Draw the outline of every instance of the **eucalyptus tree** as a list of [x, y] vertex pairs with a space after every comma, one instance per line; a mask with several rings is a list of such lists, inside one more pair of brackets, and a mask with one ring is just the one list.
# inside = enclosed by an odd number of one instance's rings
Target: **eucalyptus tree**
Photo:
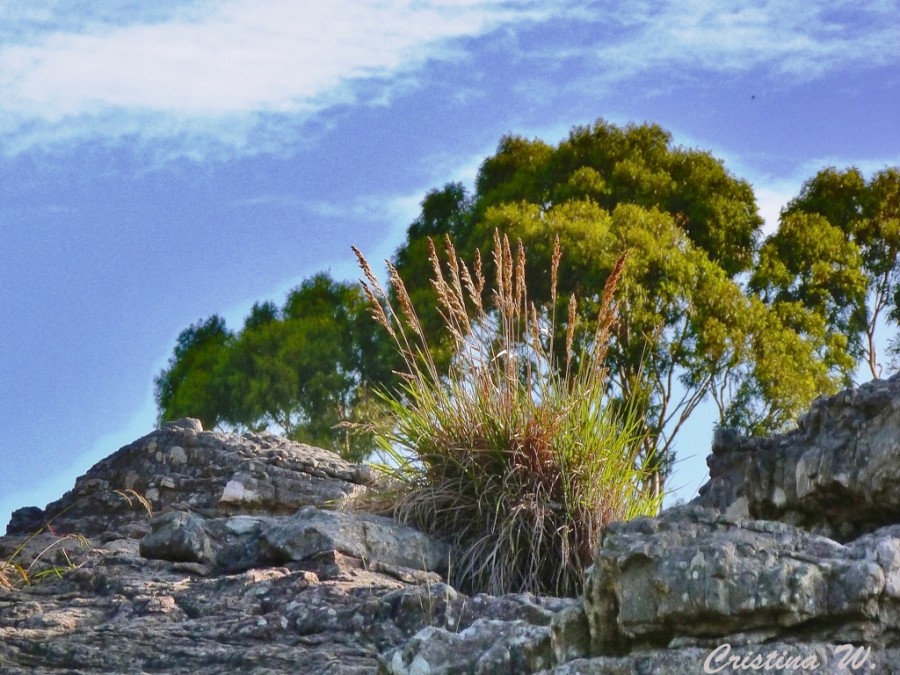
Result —
[[161, 421], [184, 416], [199, 417], [209, 429], [215, 426], [252, 430], [273, 429], [293, 439], [335, 449], [349, 459], [359, 462], [375, 448], [371, 433], [350, 433], [355, 428], [365, 426], [367, 416], [379, 414], [372, 391], [378, 388], [390, 389], [393, 382], [393, 355], [386, 344], [381, 329], [370, 321], [368, 307], [357, 284], [337, 282], [326, 274], [316, 274], [291, 291], [281, 309], [272, 302], [255, 303], [238, 333], [227, 332], [223, 320], [217, 316], [182, 332], [168, 367], [157, 378], [156, 398]]
[[226, 419], [229, 404], [227, 391], [222, 385], [219, 375], [228, 351], [234, 339], [233, 335], [226, 327], [224, 319], [216, 314], [191, 325], [180, 333], [168, 365], [154, 380], [156, 401], [158, 406], [160, 422], [189, 416], [200, 419], [205, 428], [214, 428]]
[[[655, 125], [617, 127], [601, 120], [589, 127], [577, 127], [557, 146], [512, 135], [502, 139], [496, 153], [482, 163], [471, 195], [455, 183], [429, 193], [394, 260], [425, 326], [437, 340], [440, 325], [422, 254], [428, 237], [449, 236], [469, 259], [475, 251], [488, 252], [495, 229], [522, 240], [533, 264], [526, 281], [533, 301], [559, 316], [566, 316], [563, 304], [572, 292], [581, 300], [576, 332], [587, 340], [607, 276], [622, 253], [629, 255], [617, 290], [618, 322], [608, 356], [610, 396], [641, 408], [645, 422], [646, 439], [643, 460], [656, 470], [658, 491], [672, 467], [675, 439], [694, 410], [707, 396], [716, 402], [721, 422], [756, 432], [782, 428], [818, 394], [835, 390], [835, 380], [820, 357], [829, 349], [825, 333], [817, 328], [818, 315], [806, 306], [768, 305], [745, 290], [741, 282], [753, 269], [762, 223], [751, 186], [728, 172], [720, 160], [705, 152], [673, 146], [670, 134]], [[556, 235], [564, 251], [558, 274], [559, 296], [551, 299], [550, 260]], [[491, 260], [484, 255], [489, 280]]]
[[873, 377], [882, 375], [876, 343], [876, 332], [882, 320], [896, 325], [900, 319], [900, 168], [885, 168], [866, 181], [859, 169], [851, 168], [841, 171], [831, 167], [821, 171], [803, 185], [801, 192], [782, 212], [778, 230], [767, 239], [761, 248], [759, 264], [751, 280], [751, 286], [769, 302], [796, 302], [823, 318], [832, 344], [845, 350], [846, 357], [839, 360], [832, 358], [833, 364], [848, 382], [859, 360], [864, 363]]

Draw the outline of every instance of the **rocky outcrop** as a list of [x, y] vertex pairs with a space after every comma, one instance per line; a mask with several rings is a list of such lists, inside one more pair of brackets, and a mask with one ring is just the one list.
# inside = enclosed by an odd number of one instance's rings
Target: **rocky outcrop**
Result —
[[900, 468], [900, 376], [818, 400], [793, 432], [764, 439], [749, 439], [730, 432], [718, 432], [710, 460], [711, 478], [691, 504], [670, 509], [656, 518], [641, 518], [607, 527], [587, 581], [581, 609], [555, 618], [554, 635], [555, 670], [559, 673], [728, 672], [739, 670], [900, 673]]
[[657, 519], [643, 519], [613, 526], [608, 531], [584, 590], [584, 611], [590, 637], [589, 649], [577, 656], [642, 656], [665, 649], [703, 651], [705, 656], [680, 672], [695, 672], [713, 650], [727, 644], [736, 654], [781, 652], [803, 657], [824, 651], [817, 659], [821, 665], [830, 662], [834, 654], [825, 646], [864, 645], [873, 651], [868, 662], [884, 670], [889, 664], [900, 664], [897, 630], [900, 620], [900, 525], [888, 526], [845, 545], [782, 523], [731, 518], [701, 507], [687, 506], [670, 510]]
[[730, 430], [721, 430], [716, 433], [708, 462], [711, 478], [700, 490], [700, 496], [693, 502], [730, 515], [785, 522], [844, 542], [882, 526], [900, 522], [900, 379], [895, 376], [889, 380], [877, 380], [855, 389], [848, 389], [834, 396], [816, 400], [808, 413], [800, 417], [797, 430], [768, 438], [744, 438]]
[[363, 493], [375, 478], [370, 467], [350, 464], [334, 453], [269, 434], [222, 434], [203, 430], [199, 420], [187, 419], [166, 424], [160, 429], [126, 446], [98, 463], [77, 480], [73, 489], [44, 509], [29, 507], [14, 512], [6, 534], [29, 534], [51, 521], [55, 530], [113, 539], [124, 535], [139, 537], [147, 532], [147, 520], [135, 518], [135, 513], [150, 507], [154, 512], [183, 510], [209, 517], [243, 514], [287, 515], [303, 506], [330, 504]]
[[[633, 674], [753, 671], [892, 674], [900, 671], [900, 376], [818, 400], [793, 432], [769, 438], [746, 438], [727, 430], [717, 433], [709, 463], [712, 476], [693, 503], [605, 528], [581, 599], [539, 598], [524, 595], [466, 597], [442, 581], [454, 553], [445, 545], [391, 519], [344, 509], [344, 500], [379, 488], [368, 469], [345, 463], [333, 454], [270, 436], [213, 434], [187, 420], [152, 433], [95, 466], [58, 503], [17, 512], [0, 543], [0, 560], [25, 541], [19, 560], [40, 560], [27, 574], [63, 572], [57, 580], [13, 590], [0, 586], [0, 672], [343, 673], [379, 672], [400, 675], [483, 673]], [[25, 534], [52, 518], [53, 530], [27, 540]]]
[[151, 530], [140, 542], [140, 554], [145, 558], [199, 563], [206, 574], [228, 574], [255, 568], [318, 559], [335, 553], [357, 559], [380, 569], [410, 568], [433, 572], [446, 570], [449, 557], [449, 546], [432, 540], [417, 530], [399, 524], [388, 518], [372, 515], [320, 510], [310, 504], [290, 516], [258, 516], [242, 515], [225, 518], [205, 519], [193, 513], [181, 511], [167, 512], [151, 521]]
[[[395, 651], [425, 628], [460, 636], [488, 621], [505, 627], [495, 641], [512, 640], [510, 626], [524, 626], [536, 634], [540, 656], [528, 661], [536, 667], [551, 664], [550, 621], [558, 609], [575, 604], [575, 600], [461, 595], [441, 581], [451, 556], [447, 546], [388, 518], [340, 509], [345, 499], [363, 494], [375, 484], [370, 468], [348, 464], [332, 453], [268, 435], [237, 435], [205, 432], [195, 420], [181, 420], [128, 445], [90, 469], [64, 497], [43, 509], [33, 507], [17, 510], [0, 545], [0, 619], [0, 673], [372, 673], [389, 663], [403, 671], [406, 653]], [[422, 673], [423, 663], [443, 661], [492, 663], [505, 655], [482, 656], [481, 642], [451, 659], [435, 654], [417, 655], [411, 673]]]

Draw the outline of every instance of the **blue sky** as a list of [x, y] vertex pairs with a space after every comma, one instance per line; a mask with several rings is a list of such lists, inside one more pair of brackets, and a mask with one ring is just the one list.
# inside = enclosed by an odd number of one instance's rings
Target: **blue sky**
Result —
[[[510, 131], [557, 144], [572, 127], [602, 117], [614, 123], [655, 122], [670, 130], [676, 143], [711, 151], [754, 187], [761, 213], [773, 227], [780, 207], [823, 166], [857, 166], [867, 173], [900, 164], [900, 9], [896, 0], [829, 2], [660, 0], [656, 2], [365, 0], [306, 3], [276, 0], [115, 1], [33, 0], [0, 3], [0, 490], [0, 530], [12, 509], [57, 499], [91, 464], [154, 428], [153, 378], [165, 365], [180, 330], [216, 312], [235, 328], [256, 299], [282, 301], [289, 288], [322, 269], [339, 278], [358, 278], [349, 246], [355, 243], [372, 261], [388, 257], [399, 245], [426, 191], [454, 179], [471, 184], [480, 163]], [[705, 477], [712, 418], [706, 411], [678, 436], [677, 494], [690, 499]]]

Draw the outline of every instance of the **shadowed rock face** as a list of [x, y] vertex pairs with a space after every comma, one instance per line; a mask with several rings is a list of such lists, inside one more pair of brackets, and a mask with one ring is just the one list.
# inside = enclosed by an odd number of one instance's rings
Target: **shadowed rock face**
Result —
[[[900, 674], [900, 378], [894, 377], [817, 401], [792, 432], [770, 438], [744, 438], [728, 431], [718, 432], [710, 458], [711, 478], [694, 502], [648, 518], [613, 524], [605, 530], [581, 599], [464, 596], [441, 581], [453, 553], [445, 545], [388, 518], [341, 510], [341, 500], [378, 488], [368, 469], [348, 464], [329, 452], [269, 436], [204, 433], [194, 421], [180, 421], [139, 440], [96, 465], [60, 500], [45, 508], [18, 510], [0, 542], [0, 560], [54, 515], [55, 534], [45, 532], [28, 541], [19, 559], [27, 561], [52, 544], [32, 572], [71, 561], [81, 566], [54, 582], [13, 590], [0, 588], [0, 672], [335, 673], [528, 673], [599, 674], [736, 672], [734, 671]], [[71, 531], [88, 535], [89, 547], [59, 536]], [[152, 497], [152, 519], [134, 493]]]

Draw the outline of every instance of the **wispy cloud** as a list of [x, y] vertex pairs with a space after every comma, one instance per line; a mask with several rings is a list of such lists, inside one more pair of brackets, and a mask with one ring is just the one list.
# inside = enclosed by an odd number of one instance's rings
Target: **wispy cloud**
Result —
[[882, 65], [895, 62], [900, 54], [900, 26], [896, 19], [900, 8], [895, 0], [876, 0], [796, 3], [791, 0], [737, 0], [713, 3], [703, 0], [671, 0], [667, 2], [624, 3], [607, 17], [618, 26], [617, 37], [597, 48], [595, 54], [608, 68], [608, 77], [613, 80], [666, 68], [677, 76], [679, 66], [689, 66], [693, 72], [745, 71], [758, 67], [800, 80], [813, 79], [827, 72], [861, 64]]
[[[583, 86], [586, 79], [598, 78], [608, 85], [646, 74], [655, 84], [688, 76], [758, 70], [787, 83], [807, 80], [845, 68], [896, 63], [900, 57], [900, 29], [898, 0], [852, 0], [798, 3], [793, 0], [735, 0], [713, 3], [703, 0], [636, 0], [626, 3], [524, 0], [335, 0], [311, 4], [287, 0], [187, 0], [159, 3], [125, 0], [112, 4], [83, 0], [34, 0], [0, 4], [0, 151], [10, 154], [84, 139], [150, 144], [155, 154], [208, 158], [209, 154], [269, 152], [316, 131], [305, 126], [326, 124], [321, 112], [342, 104], [381, 105], [398, 89], [418, 85], [428, 78], [424, 66], [431, 60], [453, 61], [472, 56], [467, 38], [483, 36], [506, 27], [525, 28], [517, 43], [524, 56], [552, 64], [581, 62], [571, 70], [554, 72], [552, 86], [541, 79], [539, 68], [526, 88], [536, 96], [549, 96], [570, 78], [572, 86]], [[549, 44], [539, 38], [546, 22], [552, 35], [565, 30], [573, 39]], [[473, 88], [460, 94], [477, 97], [480, 92]]]
[[326, 3], [299, 3], [288, 0], [230, 1], [185, 3], [167, 15], [147, 14], [134, 5], [119, 14], [87, 12], [81, 22], [74, 18], [86, 8], [58, 3], [29, 3], [28, 9], [1, 9], [0, 18], [7, 28], [0, 32], [0, 92], [3, 101], [0, 128], [8, 151], [90, 134], [117, 138], [132, 135], [170, 138], [210, 135], [231, 145], [247, 142], [257, 127], [279, 117], [307, 115], [332, 105], [355, 100], [353, 83], [412, 71], [431, 58], [454, 58], [448, 40], [482, 34], [504, 24], [540, 18], [547, 10], [533, 0], [488, 1], [336, 0]]
[[781, 211], [799, 192], [802, 181], [776, 180], [769, 180], [765, 181], [759, 181], [753, 186], [760, 216], [764, 219], [763, 234], [767, 236], [775, 232], [778, 228]]

